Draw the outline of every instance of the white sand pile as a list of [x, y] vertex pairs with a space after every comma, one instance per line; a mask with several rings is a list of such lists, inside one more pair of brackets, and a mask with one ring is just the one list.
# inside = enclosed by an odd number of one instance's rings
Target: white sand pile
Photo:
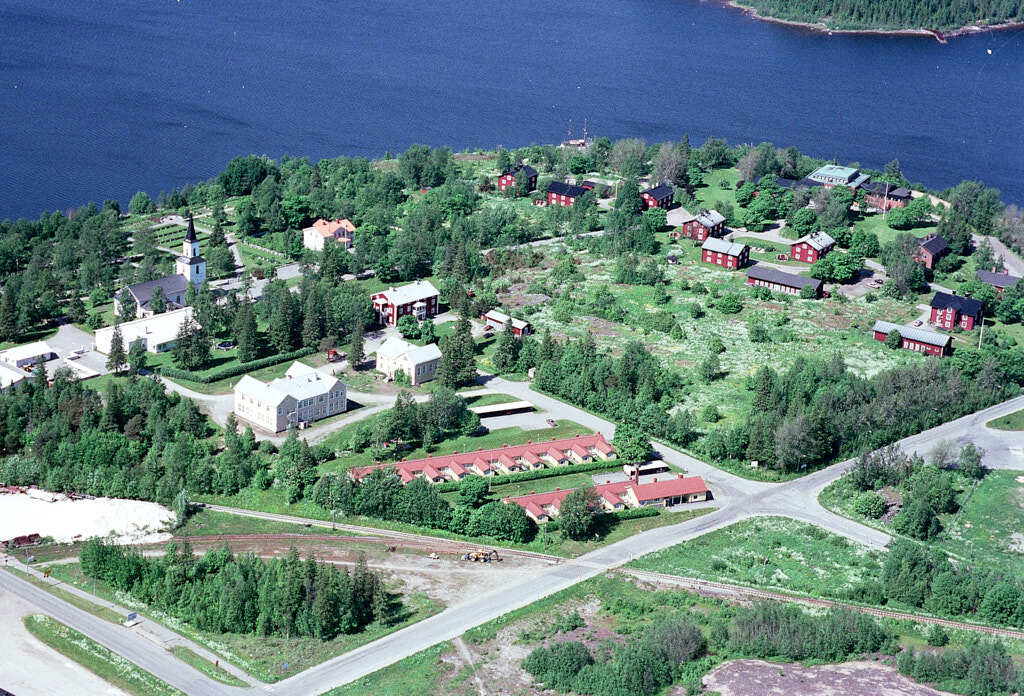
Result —
[[89, 500], [70, 500], [64, 495], [31, 489], [25, 494], [0, 494], [0, 540], [36, 533], [59, 542], [69, 542], [96, 536], [105, 537], [113, 535], [115, 543], [152, 543], [168, 540], [171, 535], [163, 531], [174, 517], [173, 512], [155, 503], [141, 501], [104, 498]]

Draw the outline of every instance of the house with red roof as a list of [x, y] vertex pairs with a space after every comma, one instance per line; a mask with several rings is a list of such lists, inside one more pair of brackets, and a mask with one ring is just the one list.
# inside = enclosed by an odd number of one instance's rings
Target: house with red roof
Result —
[[468, 475], [486, 476], [517, 473], [549, 467], [559, 467], [615, 459], [618, 454], [600, 432], [589, 435], [535, 442], [529, 441], [525, 444], [491, 449], [437, 456], [429, 455], [425, 458], [414, 460], [404, 460], [391, 464], [377, 463], [371, 466], [352, 468], [348, 473], [353, 480], [358, 481], [378, 469], [392, 467], [405, 484], [419, 477], [432, 482], [457, 481]]
[[340, 244], [345, 250], [352, 246], [356, 228], [348, 219], [340, 219], [328, 220], [320, 218], [310, 227], [303, 229], [303, 246], [308, 249], [322, 252], [326, 243], [332, 242]]
[[[646, 483], [640, 483], [630, 480], [594, 485], [593, 490], [604, 511], [609, 512], [655, 505], [666, 507], [707, 500], [710, 492], [700, 476], [686, 477], [679, 473], [676, 477], [656, 478]], [[523, 508], [527, 515], [537, 523], [544, 523], [559, 515], [560, 507], [565, 498], [576, 489], [556, 489], [552, 491], [505, 498], [505, 504], [516, 504]]]

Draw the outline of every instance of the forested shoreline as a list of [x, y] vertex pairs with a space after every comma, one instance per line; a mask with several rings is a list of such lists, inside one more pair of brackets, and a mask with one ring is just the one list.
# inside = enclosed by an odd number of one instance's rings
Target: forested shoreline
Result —
[[979, 0], [969, 3], [935, 3], [918, 0], [772, 0], [733, 0], [730, 4], [750, 11], [759, 19], [789, 22], [843, 31], [887, 32], [914, 31], [940, 32], [947, 36], [959, 35], [968, 27], [987, 27], [1024, 22], [1024, 4], [1018, 0]]

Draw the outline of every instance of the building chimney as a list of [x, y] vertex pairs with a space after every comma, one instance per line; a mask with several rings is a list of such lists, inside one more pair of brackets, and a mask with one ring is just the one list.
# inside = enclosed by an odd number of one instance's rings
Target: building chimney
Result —
[[678, 476], [679, 479], [683, 479], [684, 478], [684, 474], [683, 473], [679, 473]]
[[658, 479], [657, 476], [655, 476], [652, 481], [653, 483], [657, 483]]
[[555, 490], [557, 492], [561, 491], [560, 490], [560, 487], [556, 487]]
[[531, 490], [530, 493], [530, 495], [534, 495], [535, 493], [535, 491]]

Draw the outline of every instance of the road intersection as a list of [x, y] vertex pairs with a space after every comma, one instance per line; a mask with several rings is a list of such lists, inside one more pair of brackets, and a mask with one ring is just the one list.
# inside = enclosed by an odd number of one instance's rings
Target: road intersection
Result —
[[[494, 588], [466, 602], [274, 684], [252, 687], [249, 692], [317, 695], [363, 677], [437, 643], [456, 638], [472, 628], [652, 552], [684, 542], [750, 517], [772, 515], [805, 521], [872, 548], [884, 548], [891, 539], [887, 534], [827, 511], [818, 502], [818, 493], [849, 470], [855, 460], [849, 460], [786, 483], [767, 483], [749, 480], [716, 468], [674, 448], [656, 443], [656, 451], [665, 462], [705, 478], [719, 506], [715, 511], [678, 524], [652, 529], [580, 556], [554, 564], [521, 581]], [[187, 693], [201, 696], [243, 693], [244, 689], [228, 687], [183, 666], [173, 655], [137, 638], [122, 628], [82, 612], [13, 575], [0, 572], [0, 586], [15, 593]], [[937, 443], [944, 440], [959, 443], [974, 441], [986, 450], [985, 465], [995, 468], [1022, 468], [1024, 463], [1013, 451], [1020, 434], [989, 430], [983, 423], [1024, 408], [1024, 395], [905, 439], [898, 444], [905, 450], [926, 454]], [[486, 376], [481, 379], [488, 391], [499, 391], [530, 401], [556, 418], [569, 419], [612, 437], [615, 425], [602, 418], [532, 390], [528, 384]]]

